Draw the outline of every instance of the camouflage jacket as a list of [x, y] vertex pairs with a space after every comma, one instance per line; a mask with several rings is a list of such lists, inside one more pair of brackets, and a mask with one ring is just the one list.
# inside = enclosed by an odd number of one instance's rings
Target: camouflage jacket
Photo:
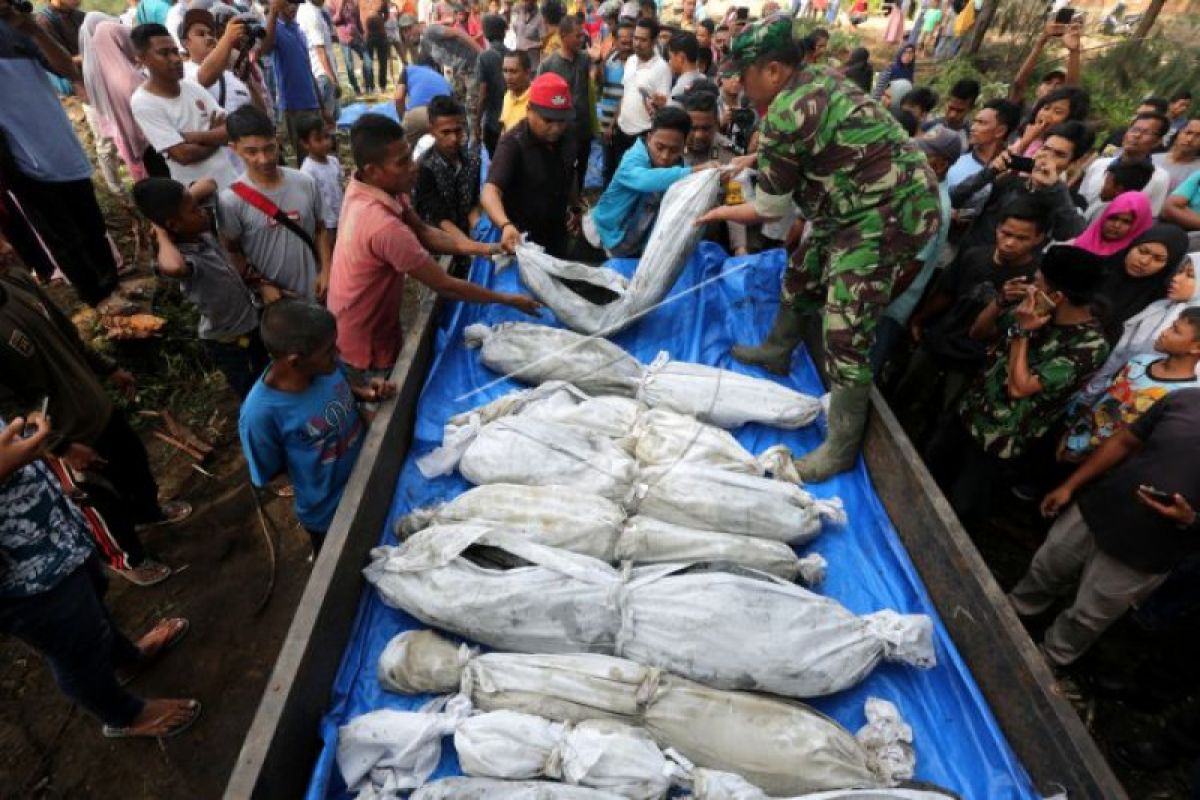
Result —
[[876, 207], [905, 193], [905, 189], [935, 193], [936, 182], [921, 152], [887, 110], [852, 83], [821, 66], [807, 66], [799, 69], [771, 104], [760, 127], [758, 209], [769, 216], [780, 216], [776, 206], [789, 195], [806, 219], [845, 218]]
[[[1068, 399], [1106, 359], [1109, 349], [1098, 320], [1091, 320], [1078, 325], [1064, 326], [1048, 325], [1034, 332], [1030, 337], [1027, 360], [1030, 371], [1041, 382], [1041, 391], [1029, 397], [1011, 399], [1007, 389], [1008, 380], [1010, 341], [1004, 337], [989, 356], [986, 368], [960, 402], [959, 410], [960, 418], [973, 439], [989, 453], [1004, 459], [1019, 457], [1032, 442], [1046, 434], [1065, 411]], [[1006, 313], [997, 323], [1006, 328], [1014, 321], [1010, 313]]]

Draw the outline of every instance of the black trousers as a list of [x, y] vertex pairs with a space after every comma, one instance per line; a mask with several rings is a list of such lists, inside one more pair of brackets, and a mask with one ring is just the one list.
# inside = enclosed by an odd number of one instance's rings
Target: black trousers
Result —
[[946, 416], [925, 450], [924, 459], [928, 468], [962, 523], [969, 531], [984, 519], [990, 509], [991, 501], [997, 483], [1003, 472], [1004, 461], [986, 452], [970, 435], [956, 415], [951, 414]]
[[270, 358], [261, 339], [257, 328], [244, 337], [247, 341], [246, 346], [236, 342], [227, 343], [209, 340], [204, 340], [204, 346], [211, 361], [221, 371], [230, 387], [237, 395], [240, 400], [244, 400], [257, 380], [269, 364]]
[[70, 698], [109, 726], [127, 727], [141, 712], [145, 702], [120, 687], [115, 676], [115, 669], [134, 664], [140, 656], [137, 648], [116, 626], [103, 600], [107, 584], [99, 562], [94, 556], [49, 591], [26, 597], [0, 600], [0, 631], [14, 636], [34, 648], [48, 661], [60, 689]]
[[385, 38], [372, 39], [368, 38], [365, 43], [366, 49], [373, 62], [379, 89], [382, 91], [388, 89], [388, 80], [391, 43]]
[[487, 151], [490, 159], [494, 155], [501, 133], [498, 128], [484, 128], [482, 132], [482, 138], [483, 144]]
[[20, 207], [14, 208], [10, 198], [5, 198], [9, 212], [6, 228], [19, 230], [11, 238], [12, 244], [25, 263], [44, 280], [49, 280], [56, 264], [74, 287], [82, 301], [93, 306], [108, 297], [118, 284], [117, 269], [107, 235], [105, 223], [90, 180], [59, 182], [38, 181], [14, 169], [5, 171], [9, 189]]

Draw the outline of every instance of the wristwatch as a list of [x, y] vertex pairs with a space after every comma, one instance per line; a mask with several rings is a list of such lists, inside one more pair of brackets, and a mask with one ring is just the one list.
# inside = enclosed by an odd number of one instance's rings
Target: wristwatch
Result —
[[1019, 324], [1013, 323], [1009, 328], [1007, 333], [1008, 339], [1025, 338], [1029, 338], [1032, 332], [1029, 330], [1021, 328]]

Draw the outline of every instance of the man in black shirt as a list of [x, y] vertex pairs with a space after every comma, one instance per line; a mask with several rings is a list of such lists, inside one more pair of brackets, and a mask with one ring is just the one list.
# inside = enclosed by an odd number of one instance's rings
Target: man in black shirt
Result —
[[575, 172], [576, 148], [570, 129], [574, 116], [572, 97], [567, 82], [558, 74], [546, 73], [535, 79], [529, 88], [529, 105], [526, 119], [501, 138], [481, 196], [483, 209], [495, 225], [501, 228], [503, 245], [510, 251], [520, 243], [522, 231], [553, 256], [566, 257], [569, 244], [568, 229], [578, 231], [580, 219], [575, 206], [577, 199]]
[[1082, 211], [1083, 203], [1074, 196], [1062, 178], [1069, 168], [1088, 154], [1095, 136], [1080, 122], [1068, 122], [1052, 127], [1047, 131], [1044, 143], [1035, 156], [1032, 172], [1016, 170], [1011, 164], [1015, 154], [1008, 150], [1002, 150], [992, 163], [955, 186], [950, 193], [952, 206], [957, 209], [970, 205], [973, 197], [989, 185], [992, 191], [958, 244], [961, 250], [993, 243], [995, 230], [1006, 207], [1019, 199], [1030, 199], [1039, 203], [1047, 220], [1051, 240], [1068, 241], [1083, 232], [1087, 224]]
[[[414, 208], [426, 223], [454, 235], [469, 239], [479, 215], [481, 157], [478, 143], [467, 148], [466, 112], [462, 105], [450, 95], [434, 96], [427, 106], [431, 134], [435, 143], [418, 160], [418, 174], [413, 195]], [[470, 256], [454, 256], [450, 272], [456, 277], [465, 278], [469, 269]]]
[[1060, 515], [1027, 572], [1008, 595], [1018, 615], [1031, 616], [1044, 612], [1060, 597], [1074, 591], [1074, 601], [1049, 627], [1040, 648], [1053, 666], [1064, 667], [1075, 661], [1124, 613], [1150, 594], [1185, 557], [1200, 551], [1200, 529], [1193, 503], [1200, 501], [1200, 462], [1194, 457], [1200, 447], [1200, 389], [1182, 389], [1165, 396], [1128, 427], [1106, 440], [1062, 485], [1043, 499], [1042, 512], [1048, 516]]
[[503, 41], [507, 31], [507, 24], [503, 16], [488, 14], [482, 20], [483, 32], [489, 47], [480, 54], [476, 63], [476, 77], [478, 84], [478, 101], [475, 118], [476, 129], [480, 131], [483, 143], [490, 157], [494, 155], [501, 132], [500, 117], [506, 88], [502, 70], [502, 64], [505, 52]]
[[543, 60], [539, 68], [539, 74], [553, 73], [562, 77], [570, 88], [574, 110], [574, 121], [571, 129], [576, 149], [576, 178], [580, 185], [586, 168], [592, 137], [592, 115], [590, 99], [590, 86], [591, 62], [589, 56], [583, 49], [583, 32], [580, 24], [574, 17], [568, 16], [563, 19], [558, 27], [560, 42], [559, 50]]
[[893, 403], [911, 438], [918, 442], [935, 419], [954, 407], [966, 386], [984, 364], [988, 343], [970, 338], [970, 328], [981, 310], [999, 293], [1010, 293], [1014, 300], [1022, 299], [1025, 285], [1037, 270], [1040, 250], [1045, 238], [1045, 221], [1038, 208], [1026, 201], [1011, 204], [996, 227], [995, 243], [961, 251], [934, 286], [931, 293], [915, 312], [910, 323], [910, 334], [918, 346], [894, 394]]

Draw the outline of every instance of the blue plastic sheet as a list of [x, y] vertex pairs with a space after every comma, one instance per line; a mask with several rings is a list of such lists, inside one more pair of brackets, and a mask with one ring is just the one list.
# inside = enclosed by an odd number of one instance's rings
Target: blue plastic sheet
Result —
[[[853, 731], [864, 724], [863, 703], [871, 695], [893, 700], [914, 730], [918, 778], [950, 788], [969, 798], [1034, 798], [1038, 796], [936, 614], [934, 607], [873, 489], [861, 460], [854, 471], [808, 488], [819, 496], [840, 496], [846, 504], [850, 525], [828, 530], [806, 549], [824, 554], [829, 562], [828, 579], [818, 590], [860, 614], [886, 608], [934, 616], [938, 666], [929, 671], [885, 663], [858, 687], [811, 703]], [[703, 242], [663, 305], [614, 339], [646, 364], [664, 349], [677, 358], [766, 376], [731, 360], [728, 350], [733, 343], [761, 341], [772, 321], [785, 254], [777, 250], [749, 257], [729, 258], [717, 246]], [[469, 487], [458, 475], [423, 480], [413, 461], [440, 443], [444, 421], [453, 414], [472, 408], [519, 387], [508, 379], [479, 392], [498, 377], [480, 364], [477, 352], [464, 348], [460, 334], [466, 324], [524, 319], [507, 307], [459, 305], [441, 320], [435, 359], [418, 407], [414, 447], [402, 471], [382, 541], [394, 544], [393, 521], [410, 510], [450, 498]], [[320, 733], [325, 743], [309, 785], [308, 800], [348, 796], [335, 761], [337, 728], [355, 716], [377, 708], [413, 709], [428, 699], [384, 693], [375, 677], [378, 658], [389, 639], [402, 630], [424, 627], [404, 613], [385, 607], [364, 583], [364, 594]], [[782, 441], [799, 454], [815, 448], [824, 434], [816, 426], [791, 432], [750, 424], [734, 433], [752, 453]], [[476, 259], [472, 279], [504, 291], [521, 291], [515, 267], [495, 276], [490, 262]], [[818, 395], [823, 391], [811, 362], [801, 352], [788, 383], [801, 391]], [[459, 773], [449, 738], [436, 777]], [[631, 274], [636, 262], [611, 262], [610, 266]]]
[[397, 122], [401, 122], [394, 101], [387, 100], [371, 104], [364, 102], [358, 102], [343, 107], [336, 122], [337, 128], [349, 128], [362, 116], [367, 113], [380, 114], [388, 117]]

